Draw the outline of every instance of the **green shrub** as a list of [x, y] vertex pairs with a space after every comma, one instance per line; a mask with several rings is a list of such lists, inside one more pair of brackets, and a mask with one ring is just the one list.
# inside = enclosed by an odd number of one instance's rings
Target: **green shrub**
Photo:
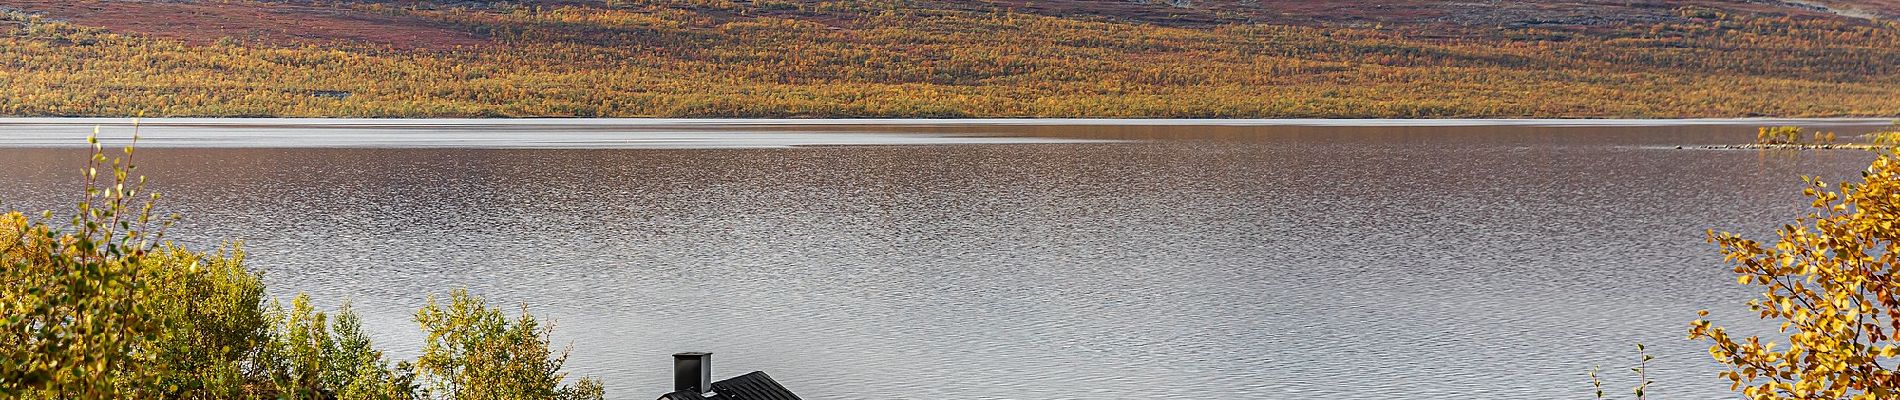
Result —
[[150, 276], [157, 302], [149, 306], [164, 322], [164, 329], [153, 346], [159, 386], [172, 393], [198, 393], [210, 397], [238, 397], [250, 394], [257, 388], [250, 384], [259, 371], [251, 364], [262, 355], [271, 333], [266, 324], [267, 315], [261, 307], [264, 297], [264, 288], [259, 275], [243, 267], [243, 251], [235, 248], [215, 254], [198, 253], [176, 246], [168, 246], [158, 252], [166, 262], [141, 269]]
[[0, 216], [0, 281], [0, 391], [0, 395], [35, 398], [84, 398], [141, 397], [161, 391], [172, 366], [158, 362], [167, 342], [192, 340], [191, 335], [167, 330], [184, 324], [179, 317], [186, 313], [167, 309], [165, 287], [160, 279], [200, 273], [197, 264], [199, 257], [182, 257], [178, 250], [157, 246], [158, 236], [150, 233], [150, 200], [135, 208], [143, 185], [128, 180], [130, 167], [115, 159], [108, 168], [112, 175], [102, 182], [97, 171], [108, 162], [94, 140], [94, 155], [85, 171], [85, 195], [66, 226], [54, 226], [50, 212], [38, 223], [15, 211]]
[[[525, 312], [512, 322], [464, 291], [453, 292], [446, 310], [433, 301], [416, 316], [431, 339], [419, 362], [390, 364], [362, 331], [360, 319], [346, 305], [333, 316], [316, 310], [306, 295], [268, 305], [260, 275], [244, 266], [245, 254], [237, 245], [217, 252], [202, 252], [165, 242], [160, 232], [170, 224], [151, 217], [157, 196], [142, 196], [144, 178], [131, 178], [131, 147], [119, 159], [109, 159], [94, 139], [93, 155], [86, 169], [84, 197], [66, 223], [55, 223], [50, 211], [35, 219], [17, 211], [0, 214], [0, 398], [55, 399], [141, 398], [412, 399], [601, 399], [604, 394], [599, 382], [585, 378], [570, 386], [561, 385], [564, 354], [551, 358], [547, 329]], [[433, 384], [427, 390], [417, 383], [421, 377]]]
[[510, 321], [501, 311], [488, 308], [482, 300], [462, 290], [451, 292], [446, 305], [439, 302], [432, 296], [428, 305], [415, 315], [427, 335], [423, 354], [417, 361], [418, 369], [431, 381], [430, 394], [460, 400], [488, 399], [599, 399], [604, 393], [602, 386], [592, 379], [582, 379], [572, 386], [560, 385], [566, 374], [559, 371], [566, 358], [565, 352], [557, 356], [551, 354], [547, 337], [550, 328], [542, 327], [535, 318], [524, 310], [516, 320]]

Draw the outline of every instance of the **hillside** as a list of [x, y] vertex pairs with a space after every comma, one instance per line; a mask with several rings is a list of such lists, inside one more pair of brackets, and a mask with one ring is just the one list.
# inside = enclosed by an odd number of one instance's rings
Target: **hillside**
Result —
[[778, 0], [336, 1], [172, 1], [0, 0], [0, 80], [11, 90], [0, 99], [0, 114], [19, 116], [136, 115], [163, 116], [444, 116], [909, 117], [1036, 116], [1135, 117], [1617, 117], [1900, 116], [1900, 0], [1811, 1], [1621, 0], [1517, 1], [1175, 0], [1121, 1]]

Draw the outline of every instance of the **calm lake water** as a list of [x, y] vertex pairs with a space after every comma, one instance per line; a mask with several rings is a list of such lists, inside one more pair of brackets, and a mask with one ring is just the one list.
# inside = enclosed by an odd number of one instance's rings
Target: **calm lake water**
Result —
[[[173, 238], [202, 247], [240, 239], [275, 294], [309, 293], [329, 307], [351, 299], [384, 349], [411, 358], [423, 339], [410, 318], [428, 295], [459, 287], [556, 321], [555, 341], [572, 344], [571, 372], [605, 379], [611, 398], [646, 399], [670, 390], [670, 353], [714, 351], [716, 379], [763, 369], [807, 399], [1122, 399], [1155, 396], [1286, 399], [1543, 399], [1591, 397], [1586, 369], [1602, 363], [1611, 393], [1627, 393], [1636, 342], [1651, 346], [1655, 399], [1733, 398], [1701, 345], [1682, 339], [1697, 309], [1712, 308], [1721, 320], [1753, 329], [1742, 303], [1753, 293], [1737, 284], [1703, 234], [1709, 228], [1761, 235], [1801, 214], [1800, 176], [1849, 179], [1874, 157], [1862, 151], [1775, 152], [1696, 150], [1695, 145], [1746, 143], [1764, 121], [1461, 121], [1407, 122], [983, 121], [958, 123], [790, 121], [409, 121], [167, 120], [147, 123], [140, 169], [167, 198], [163, 209], [185, 215]], [[36, 210], [68, 206], [92, 125], [124, 120], [0, 120], [0, 199], [9, 208]], [[1872, 131], [1887, 122], [1805, 121], [1851, 135]], [[110, 124], [107, 138], [128, 137], [131, 129]]]

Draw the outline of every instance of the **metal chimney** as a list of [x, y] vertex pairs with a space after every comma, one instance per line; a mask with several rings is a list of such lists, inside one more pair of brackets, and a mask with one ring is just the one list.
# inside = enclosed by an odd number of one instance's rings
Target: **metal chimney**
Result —
[[675, 363], [675, 391], [690, 391], [698, 393], [705, 393], [710, 391], [711, 378], [710, 361], [711, 353], [697, 352], [686, 352], [673, 355]]

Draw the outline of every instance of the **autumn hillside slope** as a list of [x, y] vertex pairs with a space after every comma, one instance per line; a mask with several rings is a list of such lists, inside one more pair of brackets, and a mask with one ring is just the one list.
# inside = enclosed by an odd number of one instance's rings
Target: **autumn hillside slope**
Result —
[[890, 0], [794, 1], [663, 0], [443, 1], [371, 0], [194, 1], [0, 0], [0, 116], [39, 116], [576, 117], [1402, 117], [1585, 117], [1900, 116], [1900, 0], [1773, 1], [1657, 0], [1462, 1], [1080, 0], [1010, 1]]

